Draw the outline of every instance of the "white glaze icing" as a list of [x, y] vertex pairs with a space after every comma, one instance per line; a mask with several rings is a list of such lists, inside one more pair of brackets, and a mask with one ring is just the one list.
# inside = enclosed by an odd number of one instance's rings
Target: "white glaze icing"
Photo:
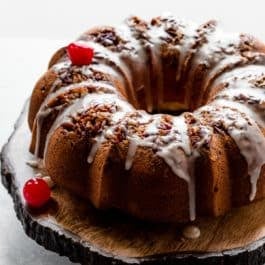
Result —
[[[249, 64], [251, 65], [246, 65], [232, 69], [216, 79], [212, 86], [214, 86], [219, 83], [229, 80], [233, 79], [235, 77], [240, 78], [245, 77], [250, 75], [254, 77], [257, 76], [259, 76], [265, 73], [265, 66], [263, 65]], [[232, 56], [234, 57], [233, 54]]]
[[87, 158], [87, 162], [90, 163], [92, 163], [94, 160], [94, 158], [101, 144], [102, 140], [100, 139], [98, 140], [94, 140], [94, 144], [93, 142], [91, 149]]
[[30, 160], [26, 162], [27, 165], [33, 168], [38, 169], [44, 169], [43, 160], [38, 158], [35, 160]]
[[194, 220], [196, 216], [195, 201], [195, 190], [194, 177], [192, 173], [192, 162], [191, 164], [192, 159], [190, 145], [190, 140], [188, 136], [187, 126], [185, 122], [183, 117], [178, 119], [174, 119], [175, 124], [180, 126], [174, 128], [178, 128], [178, 134], [177, 141], [169, 141], [168, 145], [164, 146], [161, 150], [157, 152], [157, 155], [161, 157], [170, 167], [176, 176], [180, 177], [187, 182], [188, 188], [189, 198], [189, 202], [190, 220]]
[[137, 141], [133, 140], [135, 139], [130, 139], [128, 148], [126, 160], [125, 165], [125, 169], [128, 170], [130, 169], [133, 163], [133, 160], [138, 146]]
[[210, 34], [209, 34], [207, 39], [207, 43], [202, 46], [196, 54], [195, 60], [194, 61], [195, 65], [198, 64], [203, 63], [211, 67], [212, 63], [216, 63], [220, 62], [223, 58], [228, 58], [229, 62], [231, 60], [233, 56], [230, 56], [237, 53], [240, 41], [240, 35], [235, 33], [236, 34], [229, 34], [225, 33], [221, 30], [219, 28]]

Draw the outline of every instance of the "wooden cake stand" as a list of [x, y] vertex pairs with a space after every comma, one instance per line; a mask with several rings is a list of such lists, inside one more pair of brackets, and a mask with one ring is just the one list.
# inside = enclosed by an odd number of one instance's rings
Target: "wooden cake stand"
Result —
[[96, 210], [87, 202], [57, 187], [52, 190], [52, 199], [44, 208], [32, 211], [27, 207], [21, 192], [25, 182], [36, 175], [39, 171], [27, 165], [27, 161], [34, 159], [28, 150], [30, 139], [30, 133], [27, 123], [28, 102], [27, 103], [16, 125], [13, 133], [8, 142], [4, 147], [1, 154], [2, 170], [2, 181], [14, 200], [15, 211], [22, 224], [26, 234], [47, 249], [69, 257], [72, 261], [84, 264], [97, 265], [113, 264], [120, 265], [129, 264], [178, 265], [217, 264], [228, 265], [247, 264], [252, 265], [265, 263], [265, 200], [254, 203], [248, 206], [233, 210], [230, 214], [217, 218], [198, 218], [195, 223], [201, 229], [201, 236], [196, 239], [187, 239], [182, 236], [182, 227], [174, 224], [152, 224], [139, 221], [115, 212], [103, 213]]

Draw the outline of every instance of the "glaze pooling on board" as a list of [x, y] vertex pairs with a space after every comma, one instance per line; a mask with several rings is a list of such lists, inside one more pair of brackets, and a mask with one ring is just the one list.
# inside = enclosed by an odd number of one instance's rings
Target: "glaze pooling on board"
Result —
[[[261, 169], [265, 162], [264, 152], [265, 148], [265, 139], [259, 126], [264, 127], [265, 86], [262, 81], [265, 75], [264, 54], [252, 51], [248, 48], [251, 43], [245, 41], [246, 36], [237, 34], [227, 34], [218, 29], [216, 21], [211, 21], [200, 26], [193, 23], [175, 19], [173, 16], [164, 15], [148, 23], [136, 17], [129, 18], [122, 26], [93, 34], [86, 33], [80, 37], [79, 41], [93, 48], [96, 53], [90, 66], [72, 66], [67, 56], [51, 68], [58, 76], [51, 88], [51, 92], [42, 105], [37, 116], [37, 136], [35, 154], [38, 155], [40, 132], [43, 120], [51, 113], [57, 111], [56, 116], [47, 136], [44, 157], [51, 137], [55, 130], [67, 123], [72, 123], [80, 116], [103, 112], [108, 108], [109, 113], [103, 117], [100, 126], [93, 137], [87, 161], [92, 164], [98, 149], [105, 142], [116, 144], [126, 142], [128, 147], [124, 168], [129, 171], [133, 166], [133, 162], [138, 147], [151, 148], [157, 156], [164, 160], [176, 176], [184, 180], [187, 184], [189, 196], [189, 212], [191, 221], [196, 218], [196, 181], [194, 173], [194, 166], [202, 148], [207, 147], [213, 135], [215, 126], [219, 126], [234, 140], [247, 163], [251, 186], [250, 200], [255, 199], [257, 183]], [[207, 105], [199, 108], [192, 113], [184, 113], [179, 116], [175, 116], [164, 114], [150, 114], [142, 110], [137, 110], [138, 103], [136, 94], [134, 90], [143, 90], [145, 96], [144, 105], [149, 112], [157, 110], [168, 103], [163, 100], [163, 67], [161, 59], [164, 45], [178, 54], [176, 72], [176, 80], [180, 82], [183, 75], [190, 77], [184, 104], [193, 104], [192, 99], [194, 87], [192, 85], [193, 75], [198, 66], [208, 69], [208, 75], [202, 83], [205, 89], [201, 94], [200, 102], [215, 87], [223, 84], [223, 89], [216, 94]], [[60, 105], [52, 106], [51, 101], [63, 95], [73, 94], [76, 89], [87, 86], [88, 90]], [[125, 96], [121, 94], [115, 86], [105, 75], [110, 75], [119, 80], [125, 85]], [[132, 80], [133, 65], [139, 67], [139, 79]], [[191, 142], [191, 131], [196, 132], [196, 142]], [[74, 80], [73, 74], [79, 74], [80, 80]], [[211, 120], [205, 124], [204, 119], [206, 114]], [[189, 122], [188, 117], [192, 117], [193, 122]], [[158, 99], [154, 94], [154, 90], [158, 94]], [[99, 78], [95, 79], [96, 72]], [[156, 77], [154, 82], [151, 77]], [[89, 134], [91, 129], [87, 128]]]

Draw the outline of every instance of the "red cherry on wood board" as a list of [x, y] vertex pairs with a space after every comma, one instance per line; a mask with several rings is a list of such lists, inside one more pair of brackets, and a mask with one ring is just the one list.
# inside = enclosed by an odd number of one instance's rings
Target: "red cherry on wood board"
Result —
[[90, 47], [82, 43], [75, 42], [70, 44], [67, 47], [67, 53], [73, 65], [77, 65], [79, 66], [83, 65], [87, 65], [91, 63], [94, 55], [94, 50]]
[[25, 183], [23, 190], [23, 194], [25, 199], [27, 203], [30, 207], [37, 208], [41, 207], [46, 204], [49, 200], [51, 195], [51, 193], [50, 189], [48, 185], [43, 179], [39, 178], [32, 178]]

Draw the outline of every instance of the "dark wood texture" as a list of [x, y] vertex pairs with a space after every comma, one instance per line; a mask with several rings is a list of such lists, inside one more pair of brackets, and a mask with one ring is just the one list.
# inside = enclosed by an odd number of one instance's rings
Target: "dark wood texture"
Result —
[[21, 194], [21, 190], [26, 180], [32, 177], [38, 172], [27, 165], [26, 162], [33, 159], [28, 150], [30, 135], [26, 120], [28, 104], [25, 108], [15, 127], [15, 131], [1, 152], [2, 176], [2, 182], [12, 196], [16, 213], [22, 224], [26, 234], [47, 249], [54, 251], [61, 255], [67, 256], [73, 261], [84, 264], [97, 265], [113, 264], [120, 265], [130, 264], [175, 265], [200, 265], [204, 264], [223, 265], [253, 265], [265, 263], [265, 201], [261, 201], [233, 211], [228, 215], [219, 218], [197, 219], [196, 224], [201, 228], [201, 237], [194, 240], [184, 239], [181, 235], [181, 226], [162, 224], [150, 224], [136, 220], [116, 212], [100, 212], [96, 210], [86, 202], [57, 187], [53, 190], [51, 202], [42, 209], [33, 211], [27, 208]]

